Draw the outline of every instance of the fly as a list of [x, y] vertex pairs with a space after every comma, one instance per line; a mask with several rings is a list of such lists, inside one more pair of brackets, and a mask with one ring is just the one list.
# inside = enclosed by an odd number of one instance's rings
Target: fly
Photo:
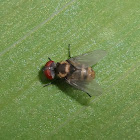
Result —
[[[107, 54], [106, 51], [102, 50], [96, 50], [92, 52], [87, 53], [79, 56], [73, 57], [71, 57], [70, 50], [70, 43], [68, 46], [69, 59], [65, 60], [66, 61], [58, 62], [56, 63], [49, 58], [48, 57], [49, 61], [46, 64], [44, 68], [44, 73], [46, 77], [50, 80], [57, 79], [64, 79], [65, 82], [78, 89], [83, 91], [89, 95], [90, 97], [94, 95], [100, 95], [102, 92], [101, 88], [97, 82], [95, 80], [95, 71], [90, 67], [96, 64], [98, 62]], [[43, 85], [46, 86], [52, 84], [52, 82], [48, 83], [50, 84]]]

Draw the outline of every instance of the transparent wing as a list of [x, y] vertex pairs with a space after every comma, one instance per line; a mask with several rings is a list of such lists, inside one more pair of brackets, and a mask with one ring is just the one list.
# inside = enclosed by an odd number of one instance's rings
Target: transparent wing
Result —
[[75, 57], [70, 58], [69, 60], [72, 62], [80, 63], [81, 64], [85, 64], [85, 66], [88, 66], [86, 67], [91, 66], [92, 66], [102, 59], [107, 53], [105, 50], [95, 50], [95, 51], [88, 53]]
[[82, 81], [74, 79], [66, 79], [66, 82], [74, 87], [83, 91], [87, 93], [91, 96], [98, 96], [102, 94], [102, 90], [100, 86], [95, 80], [94, 78], [92, 81], [88, 82], [89, 81]]

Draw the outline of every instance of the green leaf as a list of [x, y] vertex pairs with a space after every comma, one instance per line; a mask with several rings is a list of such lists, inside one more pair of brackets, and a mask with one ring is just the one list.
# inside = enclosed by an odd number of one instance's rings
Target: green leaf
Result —
[[[125, 0], [109, 0], [105, 1], [91, 0], [66, 0], [26, 1], [7, 0], [1, 1], [0, 10], [1, 8], [0, 19], [1, 24], [0, 57], [0, 73], [1, 77], [0, 100], [0, 140], [23, 139], [84, 139], [103, 139], [107, 140], [130, 139], [139, 139], [140, 121], [139, 122], [140, 114], [139, 102], [140, 96], [140, 9], [140, 5], [138, 0], [129, 1]], [[104, 92], [101, 96], [89, 98], [84, 92], [75, 89], [65, 83], [56, 83], [47, 87], [43, 88], [43, 85], [49, 82], [43, 75], [42, 68], [48, 60], [48, 57], [57, 62], [68, 59], [68, 53], [67, 46], [71, 43], [71, 55], [75, 56], [98, 49], [102, 49], [107, 51], [108, 55], [93, 68], [96, 73], [96, 80], [103, 88]]]

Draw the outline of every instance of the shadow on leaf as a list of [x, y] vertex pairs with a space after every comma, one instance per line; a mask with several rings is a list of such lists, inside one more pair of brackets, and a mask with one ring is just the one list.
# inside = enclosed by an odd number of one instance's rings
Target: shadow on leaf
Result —
[[[88, 106], [91, 98], [85, 93], [84, 92], [74, 88], [68, 84], [62, 79], [57, 79], [59, 80], [54, 81], [52, 86], [56, 86], [63, 92], [78, 102], [82, 105], [87, 106]], [[38, 74], [38, 77], [41, 83], [45, 85], [46, 84], [52, 82], [46, 78], [43, 72], [44, 66], [42, 66]], [[43, 87], [46, 88], [48, 87]]]

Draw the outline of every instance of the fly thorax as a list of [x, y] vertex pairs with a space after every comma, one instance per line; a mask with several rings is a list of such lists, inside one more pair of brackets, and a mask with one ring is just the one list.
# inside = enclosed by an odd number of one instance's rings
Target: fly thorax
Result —
[[59, 78], [64, 78], [66, 75], [67, 77], [67, 75], [70, 71], [70, 64], [68, 62], [64, 61], [65, 62], [57, 63], [56, 69], [57, 75]]

